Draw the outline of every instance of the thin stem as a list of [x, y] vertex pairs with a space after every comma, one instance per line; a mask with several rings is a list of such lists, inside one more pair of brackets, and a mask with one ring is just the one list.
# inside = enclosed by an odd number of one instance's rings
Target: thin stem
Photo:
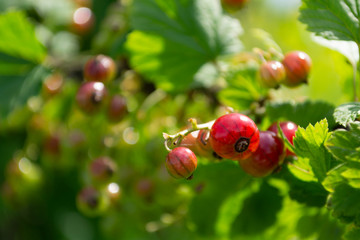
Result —
[[197, 124], [196, 120], [191, 118], [189, 121], [191, 124], [192, 125], [191, 128], [187, 129], [184, 130], [173, 135], [170, 135], [166, 133], [163, 133], [163, 136], [165, 140], [164, 145], [165, 143], [165, 147], [169, 152], [175, 146], [176, 146], [181, 142], [184, 137], [192, 132], [199, 130], [204, 130], [202, 129], [210, 130], [214, 122], [214, 120], [203, 124]]

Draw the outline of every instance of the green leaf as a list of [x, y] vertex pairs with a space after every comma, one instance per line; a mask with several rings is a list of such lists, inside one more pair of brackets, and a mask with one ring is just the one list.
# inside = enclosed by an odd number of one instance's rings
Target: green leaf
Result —
[[360, 5], [358, 0], [326, 0], [328, 1], [320, 0], [303, 0], [303, 4], [301, 8], [299, 20], [307, 25], [307, 29], [315, 34], [331, 40], [342, 40], [360, 42], [360, 34], [359, 36], [360, 28], [359, 24], [360, 14]]
[[257, 101], [264, 95], [266, 90], [262, 87], [260, 85], [256, 79], [257, 68], [247, 68], [241, 67], [237, 69], [232, 69], [227, 73], [226, 78], [227, 83], [228, 81], [228, 86], [220, 91], [218, 94], [218, 98], [222, 104], [226, 105], [238, 110], [242, 110], [249, 109], [250, 105], [255, 101]]
[[347, 59], [351, 64], [352, 66], [356, 68], [357, 63], [359, 60], [359, 56], [358, 45], [354, 42], [350, 41], [332, 40], [328, 40], [318, 36], [313, 35], [312, 38], [314, 41], [323, 46], [336, 51], [340, 53], [347, 58]]
[[360, 190], [352, 187], [345, 183], [335, 186], [335, 190], [330, 199], [328, 205], [332, 211], [332, 216], [336, 217], [345, 222], [353, 222], [355, 219], [360, 217], [360, 200], [359, 202], [360, 194]]
[[34, 63], [39, 63], [43, 61], [45, 57], [46, 53], [44, 48], [40, 42], [36, 39], [34, 28], [30, 22], [26, 18], [25, 14], [21, 12], [10, 11], [0, 15], [0, 52], [4, 53], [11, 56], [18, 57], [22, 58]]
[[360, 235], [360, 228], [354, 225], [349, 225], [347, 228], [345, 233], [343, 237], [344, 240], [358, 240]]
[[283, 199], [278, 189], [272, 186], [265, 182], [263, 182], [258, 191], [250, 196], [244, 201], [242, 209], [240, 213], [235, 220], [232, 225], [232, 234], [253, 235], [258, 234], [264, 231], [275, 223], [277, 219], [277, 213], [282, 209], [282, 203]]
[[38, 94], [42, 86], [42, 82], [45, 78], [50, 72], [49, 70], [39, 65], [30, 72], [23, 75], [15, 76], [0, 76], [0, 118], [6, 117], [8, 113], [26, 104], [26, 103], [29, 98]]
[[339, 129], [333, 132], [330, 137], [326, 144], [327, 147], [332, 154], [338, 159], [345, 162], [349, 161], [360, 162], [360, 123], [350, 123], [350, 129], [347, 131], [343, 129]]
[[334, 114], [335, 121], [343, 126], [346, 126], [348, 123], [353, 122], [354, 122], [357, 117], [359, 116], [360, 112], [360, 103], [353, 102], [353, 103], [342, 104], [335, 109]]
[[248, 197], [253, 193], [253, 189], [251, 188], [247, 188], [245, 189], [241, 189], [236, 193], [229, 196], [222, 204], [219, 210], [219, 212], [217, 220], [215, 226], [215, 228], [217, 236], [222, 237], [228, 237], [230, 233], [231, 229], [231, 224], [233, 223], [237, 216], [240, 210], [243, 208], [244, 200]]
[[325, 143], [330, 135], [328, 132], [328, 124], [326, 119], [325, 119], [313, 125], [309, 124], [306, 129], [299, 127], [293, 140], [296, 154], [298, 156], [309, 159], [309, 163], [315, 175], [320, 182], [325, 178], [328, 170], [330, 170], [333, 164], [334, 160], [332, 156], [325, 147]]
[[331, 129], [334, 125], [335, 127], [335, 122], [333, 118], [334, 106], [328, 103], [319, 101], [304, 101], [306, 102], [298, 103], [289, 102], [283, 103], [268, 103], [266, 106], [266, 112], [270, 122], [274, 122], [280, 120], [287, 120], [292, 121], [302, 127], [306, 127], [309, 123], [311, 124], [315, 124], [319, 121], [326, 118]]
[[[324, 188], [317, 180], [313, 175], [309, 179], [309, 177], [297, 174], [294, 174], [294, 171], [299, 171], [299, 173], [303, 172], [293, 166], [299, 165], [298, 160], [294, 160], [294, 164], [290, 164], [284, 165], [282, 170], [279, 175], [288, 183], [290, 188], [289, 191], [289, 196], [294, 200], [300, 203], [305, 204], [309, 206], [315, 206], [320, 207], [325, 205], [328, 192]], [[304, 168], [304, 166], [300, 166]]]
[[154, 82], [160, 87], [167, 90], [181, 90], [189, 87], [194, 80], [194, 76], [204, 64], [217, 61], [218, 56], [219, 57], [237, 52], [242, 48], [238, 37], [242, 31], [238, 21], [223, 14], [219, 1], [197, 0], [192, 1], [186, 0], [136, 0], [134, 2], [131, 17], [131, 21], [135, 30], [129, 35], [125, 46], [130, 56], [130, 62], [134, 69], [146, 76], [149, 80]]
[[[199, 165], [190, 184], [191, 184], [195, 187], [202, 185], [203, 190], [194, 197], [189, 207], [189, 217], [190, 221], [198, 233], [205, 236], [213, 236], [216, 232], [226, 234], [227, 229], [222, 229], [223, 215], [226, 214], [225, 205], [233, 195], [240, 192], [238, 191], [247, 191], [248, 184], [251, 177], [244, 173], [237, 163], [229, 160], [205, 165]], [[233, 212], [237, 213], [236, 209], [240, 210], [240, 206], [236, 207], [234, 205]], [[226, 219], [230, 222], [232, 218]]]
[[317, 179], [314, 174], [310, 165], [309, 160], [308, 158], [297, 157], [294, 161], [290, 162], [288, 162], [288, 168], [291, 173], [296, 177], [301, 180], [306, 182], [310, 182], [317, 181]]

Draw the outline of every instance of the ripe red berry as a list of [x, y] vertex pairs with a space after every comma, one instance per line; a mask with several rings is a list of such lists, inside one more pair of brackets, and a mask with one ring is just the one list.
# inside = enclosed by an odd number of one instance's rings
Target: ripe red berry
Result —
[[259, 144], [259, 131], [256, 125], [250, 118], [245, 115], [237, 113], [230, 113], [219, 118], [215, 121], [211, 129], [210, 136], [210, 141], [212, 148], [215, 152], [215, 153], [221, 157], [230, 159], [235, 160], [240, 160], [244, 159], [248, 157], [254, 152], [255, 152]]
[[91, 162], [90, 167], [90, 172], [92, 177], [96, 180], [103, 181], [107, 181], [111, 179], [115, 173], [117, 168], [116, 164], [111, 158], [104, 156], [98, 158]]
[[[298, 128], [298, 126], [294, 123], [290, 121], [284, 121], [279, 123], [280, 127], [282, 130], [285, 136], [289, 141], [293, 146], [293, 139]], [[275, 132], [273, 133], [278, 134], [277, 122], [274, 122], [268, 129], [268, 131]], [[286, 156], [296, 156], [295, 154], [287, 149], [286, 150]]]
[[109, 120], [114, 122], [119, 121], [127, 114], [127, 102], [125, 97], [118, 95], [114, 95], [110, 100], [107, 111], [107, 115]]
[[103, 102], [107, 95], [107, 91], [103, 83], [101, 82], [85, 82], [79, 88], [76, 96], [76, 100], [78, 105], [80, 109], [87, 113], [93, 113], [97, 111], [101, 107]]
[[97, 81], [106, 83], [110, 81], [115, 77], [116, 71], [116, 66], [112, 58], [109, 57], [104, 55], [98, 55], [94, 57], [89, 59], [86, 63], [84, 67], [84, 76], [87, 81]]
[[176, 178], [187, 178], [187, 179], [191, 178], [191, 177], [197, 166], [197, 159], [195, 155], [190, 149], [183, 147], [177, 147], [172, 150], [172, 151], [168, 153], [166, 160], [166, 167], [170, 175], [171, 175]]
[[309, 55], [304, 52], [300, 51], [294, 51], [286, 54], [282, 62], [286, 71], [286, 77], [283, 83], [287, 86], [292, 87], [297, 86], [303, 83], [307, 82], [307, 78], [311, 68], [312, 63], [310, 58]]
[[278, 61], [268, 61], [270, 62], [265, 62], [260, 66], [259, 73], [259, 79], [262, 85], [269, 88], [274, 88], [278, 86], [285, 79], [286, 75], [285, 69], [282, 63]]
[[94, 17], [93, 13], [91, 9], [86, 7], [79, 7], [81, 8], [77, 8], [73, 14], [73, 18], [72, 27], [76, 33], [81, 34], [85, 34], [89, 32], [91, 32], [90, 31], [94, 25]]
[[268, 131], [260, 131], [260, 142], [259, 146], [255, 152], [248, 158], [239, 162], [240, 166], [242, 167], [244, 171], [251, 175], [255, 177], [263, 177], [268, 175], [274, 171], [283, 161], [285, 157], [284, 146], [282, 139], [272, 132]]

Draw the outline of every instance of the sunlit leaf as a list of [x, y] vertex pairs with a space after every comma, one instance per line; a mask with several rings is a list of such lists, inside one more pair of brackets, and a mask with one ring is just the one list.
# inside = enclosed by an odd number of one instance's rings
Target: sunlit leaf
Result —
[[329, 137], [328, 126], [326, 119], [325, 119], [313, 125], [310, 124], [306, 129], [299, 127], [296, 133], [296, 135], [293, 141], [294, 142], [295, 150], [296, 155], [302, 157], [309, 159], [309, 163], [315, 175], [321, 182], [326, 176], [327, 171], [330, 170], [333, 165], [334, 160], [332, 156], [325, 147], [325, 143]]
[[39, 63], [43, 61], [46, 53], [44, 48], [40, 42], [36, 39], [34, 28], [30, 22], [26, 18], [25, 14], [21, 12], [10, 11], [0, 15], [0, 52], [5, 53], [11, 56], [18, 57], [22, 58], [35, 63]]
[[360, 42], [360, 37], [359, 33], [360, 29], [359, 23], [360, 15], [360, 6], [358, 0], [326, 0], [328, 1], [320, 0], [303, 0], [303, 4], [300, 12], [301, 14], [299, 20], [306, 24], [307, 24], [308, 30], [314, 32], [318, 35], [330, 40], [342, 40]]
[[[194, 80], [194, 76], [204, 64], [217, 61], [218, 57], [238, 52], [242, 48], [238, 38], [242, 30], [238, 21], [227, 16], [223, 12], [219, 1], [197, 0], [192, 1], [186, 0], [135, 0], [133, 6], [131, 20], [135, 31], [130, 34], [126, 44], [126, 48], [129, 53], [131, 65], [138, 71], [143, 74], [150, 80], [154, 82], [160, 87], [167, 90], [180, 90], [189, 87]], [[200, 79], [205, 82], [208, 79]]]
[[349, 130], [340, 129], [335, 131], [331, 134], [331, 137], [326, 144], [327, 147], [334, 156], [338, 159], [342, 161], [351, 161], [360, 162], [360, 123], [352, 123]]
[[354, 103], [351, 103], [343, 104], [337, 107], [334, 112], [334, 117], [336, 121], [337, 122], [342, 125], [345, 126], [349, 123], [354, 121], [360, 114], [360, 103], [352, 102]]

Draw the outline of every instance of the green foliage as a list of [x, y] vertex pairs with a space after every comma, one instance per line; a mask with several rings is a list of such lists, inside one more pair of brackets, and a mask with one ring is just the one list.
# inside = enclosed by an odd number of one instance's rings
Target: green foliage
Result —
[[359, 115], [360, 113], [360, 103], [352, 102], [354, 103], [351, 103], [343, 104], [337, 107], [334, 112], [334, 117], [337, 123], [341, 124], [341, 125], [346, 127], [348, 123], [354, 122]]
[[332, 154], [338, 159], [342, 161], [346, 162], [350, 161], [359, 162], [360, 152], [359, 146], [360, 142], [360, 123], [351, 123], [349, 130], [340, 129], [333, 132], [329, 140], [326, 145]]
[[[192, 201], [189, 207], [189, 216], [191, 221], [194, 225], [194, 227], [199, 234], [207, 236], [215, 235], [216, 225], [219, 232], [223, 231], [227, 232], [229, 230], [221, 230], [219, 225], [224, 223], [219, 222], [218, 217], [223, 215], [225, 210], [223, 210], [226, 199], [230, 197], [235, 193], [244, 190], [247, 185], [249, 178], [234, 161], [224, 161], [222, 162], [198, 166], [195, 176], [191, 183], [193, 187], [200, 186], [202, 188]], [[231, 220], [236, 213], [232, 212], [230, 217], [226, 220], [229, 225]], [[235, 206], [242, 203], [237, 203], [232, 210], [236, 209], [240, 210], [240, 206]], [[208, 214], [201, 214], [205, 212]]]
[[278, 189], [270, 185], [265, 182], [263, 182], [260, 187], [259, 190], [244, 200], [242, 209], [232, 225], [232, 234], [235, 235], [239, 234], [244, 235], [255, 235], [263, 232], [272, 225], [275, 224], [276, 220], [277, 213], [281, 210], [282, 206], [282, 197], [281, 197]]
[[357, 240], [359, 238], [360, 234], [360, 228], [353, 225], [350, 225], [346, 230], [346, 232], [343, 237], [344, 237], [345, 240]]
[[332, 215], [337, 218], [346, 223], [350, 223], [360, 218], [360, 204], [358, 200], [360, 196], [360, 189], [352, 187], [345, 183], [343, 183], [336, 186], [333, 193], [328, 201], [328, 206], [332, 211]]
[[327, 171], [331, 169], [334, 160], [332, 156], [328, 151], [325, 146], [325, 144], [330, 135], [328, 131], [328, 123], [325, 119], [313, 125], [309, 124], [309, 126], [305, 129], [300, 127], [296, 133], [294, 140], [295, 153], [299, 156], [309, 159], [309, 163], [314, 174], [319, 181], [322, 181], [326, 176]]
[[235, 109], [243, 110], [248, 109], [251, 105], [253, 103], [260, 100], [265, 94], [266, 90], [262, 88], [256, 78], [257, 68], [253, 67], [240, 66], [236, 68], [229, 70], [225, 78], [228, 84], [228, 86], [220, 91], [218, 94], [219, 99], [222, 103]]
[[304, 203], [308, 206], [312, 206], [321, 207], [325, 205], [328, 193], [322, 185], [313, 177], [309, 180], [306, 176], [298, 174], [299, 172], [304, 174], [304, 168], [307, 166], [301, 166], [299, 163], [300, 159], [296, 160], [294, 164], [288, 164], [284, 166], [280, 174], [281, 178], [285, 179], [289, 186], [289, 196], [294, 200], [300, 203]]
[[[345, 59], [332, 53], [327, 58], [318, 53], [329, 53], [311, 42], [306, 34], [296, 28], [295, 12], [287, 12], [280, 6], [250, 0], [245, 8], [227, 12], [220, 0], [136, 0], [130, 1], [94, 0], [90, 6], [97, 21], [89, 33], [83, 34], [76, 32], [71, 25], [73, 11], [79, 7], [78, 1], [34, 0], [6, 0], [0, 3], [0, 9], [5, 9], [0, 18], [0, 170], [0, 239], [160, 239], [229, 240], [317, 239], [321, 240], [358, 239], [360, 219], [360, 124], [356, 122], [360, 109], [358, 103], [347, 103], [336, 108], [322, 98], [338, 104], [348, 100], [351, 95], [350, 79], [354, 74]], [[224, 105], [251, 116], [261, 129], [276, 121], [292, 121], [300, 126], [292, 146], [279, 128], [284, 144], [297, 155], [287, 157], [274, 173], [264, 178], [255, 178], [245, 173], [236, 161], [198, 157], [198, 166], [191, 181], [171, 179], [164, 165], [166, 153], [161, 133], [176, 134], [189, 118], [196, 118], [200, 122], [209, 122], [226, 112]], [[304, 0], [299, 19], [321, 38], [320, 43], [345, 55], [352, 66], [356, 66], [359, 23], [360, 4], [358, 0]], [[109, 54], [116, 60], [118, 73], [116, 79], [106, 85], [109, 95], [118, 94], [126, 98], [128, 114], [120, 121], [112, 123], [107, 117], [108, 103], [94, 115], [85, 115], [76, 105], [76, 93], [83, 79], [83, 67], [86, 59], [95, 54]], [[309, 84], [295, 88], [265, 89], [258, 81], [259, 64], [264, 60], [282, 60], [283, 50], [289, 51], [300, 49], [309, 53], [314, 63]], [[90, 167], [93, 160], [100, 156], [111, 156], [117, 168], [111, 179], [111, 186], [119, 187], [117, 192], [110, 188], [110, 182], [97, 181]], [[76, 204], [76, 196], [85, 185], [95, 187], [104, 194], [103, 204], [97, 209], [89, 205]], [[44, 80], [52, 71], [61, 74], [61, 88], [53, 91]], [[339, 77], [346, 86], [337, 87], [329, 81]], [[240, 40], [242, 29], [239, 18], [246, 32], [243, 37], [245, 53]], [[24, 11], [6, 11], [7, 6], [13, 6]], [[337, 76], [323, 70], [333, 68]], [[340, 93], [334, 97], [331, 93], [339, 88]], [[347, 128], [333, 131], [339, 124]], [[35, 33], [41, 40], [45, 47], [36, 39]], [[348, 225], [339, 225], [340, 220]]]
[[[194, 79], [194, 75], [199, 71], [203, 65], [209, 62], [217, 62], [219, 57], [240, 51], [241, 45], [238, 37], [241, 32], [241, 28], [238, 22], [223, 14], [219, 1], [194, 0], [196, 1], [173, 0], [169, 1], [159, 0], [135, 0], [132, 9], [131, 20], [134, 30], [128, 37], [126, 48], [129, 53], [131, 63], [134, 69], [145, 75], [150, 80], [154, 82], [160, 87], [167, 90], [182, 90], [190, 86]], [[202, 79], [202, 81], [208, 81], [208, 79]]]
[[2, 86], [0, 89], [0, 118], [6, 117], [9, 113], [17, 108], [24, 106], [29, 98], [38, 94], [42, 86], [42, 82], [49, 73], [49, 70], [41, 66], [35, 68], [30, 72], [22, 75], [14, 76], [0, 76], [0, 85]]
[[335, 123], [333, 118], [334, 106], [326, 102], [318, 101], [307, 101], [300, 103], [289, 102], [279, 103], [268, 103], [266, 106], [266, 114], [270, 121], [271, 122], [284, 119], [287, 120], [292, 121], [302, 127], [306, 127], [309, 123], [314, 125], [319, 121], [326, 118], [330, 129], [334, 127]]
[[44, 48], [40, 42], [36, 38], [34, 28], [30, 22], [26, 18], [25, 14], [22, 12], [9, 11], [0, 15], [0, 52], [1, 52], [14, 57], [19, 57], [27, 60], [34, 63], [41, 63], [44, 59], [46, 53]]
[[308, 25], [308, 30], [314, 32], [318, 35], [331, 40], [342, 40], [360, 42], [360, 37], [359, 32], [360, 28], [359, 24], [360, 12], [360, 8], [358, 0], [330, 0], [326, 1], [320, 0], [303, 0], [303, 5], [300, 11], [301, 14], [299, 20]]

